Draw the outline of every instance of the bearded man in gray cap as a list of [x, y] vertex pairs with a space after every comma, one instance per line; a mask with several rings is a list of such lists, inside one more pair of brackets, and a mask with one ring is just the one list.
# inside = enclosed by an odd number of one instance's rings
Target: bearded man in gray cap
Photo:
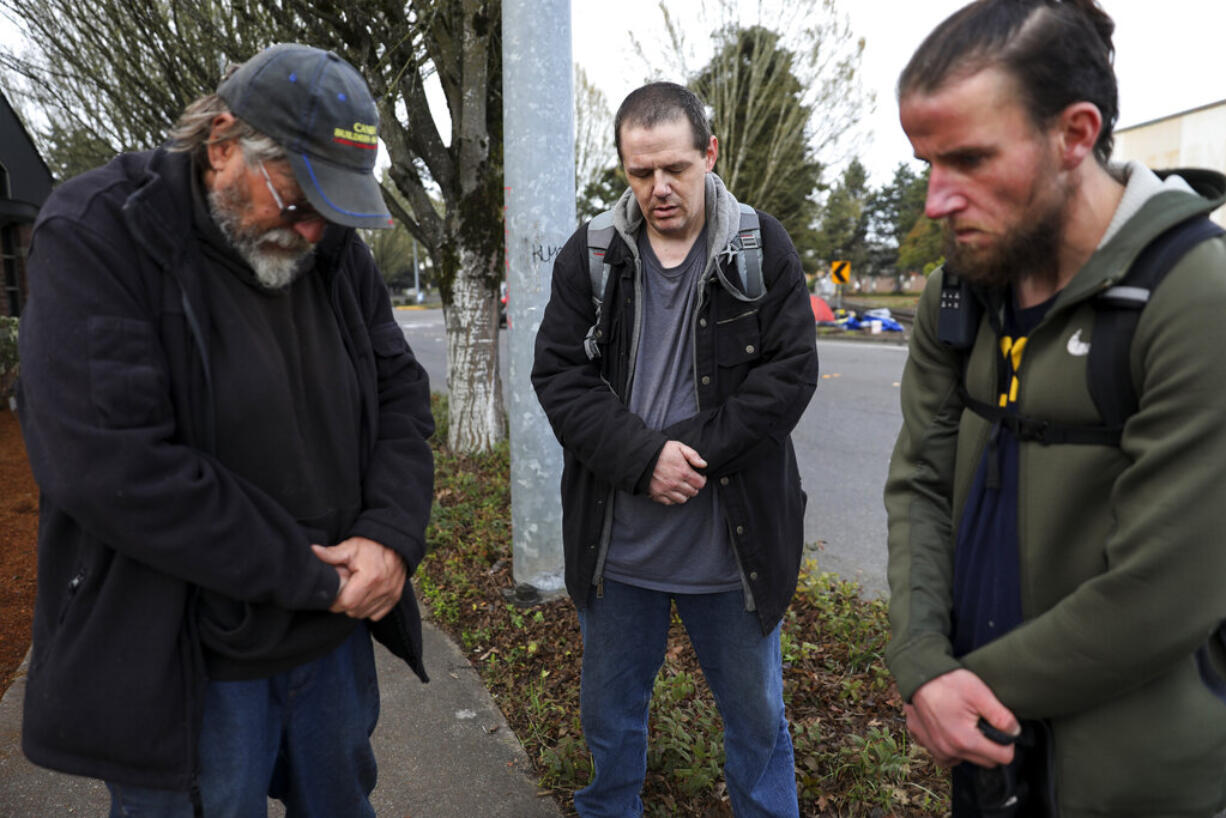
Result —
[[42, 209], [29, 259], [32, 296], [22, 322], [19, 408], [32, 468], [41, 490], [38, 593], [23, 728], [23, 751], [38, 765], [107, 781], [114, 815], [229, 816], [264, 814], [269, 795], [285, 802], [290, 816], [368, 816], [376, 768], [368, 739], [377, 719], [378, 696], [370, 635], [380, 638], [424, 680], [417, 606], [407, 579], [423, 555], [433, 476], [428, 380], [402, 336], [369, 250], [352, 228], [390, 225], [375, 178], [377, 109], [361, 76], [337, 55], [304, 46], [279, 44], [257, 55], [185, 111], [163, 149], [125, 155], [61, 185]]

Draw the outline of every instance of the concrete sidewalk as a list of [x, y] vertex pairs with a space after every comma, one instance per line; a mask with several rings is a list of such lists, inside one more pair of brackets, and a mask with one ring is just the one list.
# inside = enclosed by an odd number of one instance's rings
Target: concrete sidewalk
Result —
[[[401, 661], [376, 644], [382, 711], [373, 742], [380, 773], [371, 801], [382, 818], [475, 818], [482, 815], [503, 818], [560, 818], [561, 812], [550, 797], [539, 793], [528, 758], [479, 678], [458, 647], [444, 634], [427, 622], [424, 627], [425, 661], [432, 682], [424, 686]], [[97, 781], [54, 773], [31, 765], [20, 751], [21, 702], [25, 687], [24, 668], [0, 702], [0, 818], [48, 818], [52, 816], [106, 816], [110, 801], [104, 785]], [[280, 803], [272, 803], [268, 814], [284, 816]]]

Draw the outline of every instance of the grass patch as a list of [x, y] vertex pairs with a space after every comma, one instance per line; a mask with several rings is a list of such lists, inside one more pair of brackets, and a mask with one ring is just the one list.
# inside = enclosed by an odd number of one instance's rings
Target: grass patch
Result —
[[894, 309], [915, 309], [920, 297], [920, 293], [892, 293], [886, 294], [868, 293], [845, 294], [845, 301], [859, 305], [867, 309], [883, 307]]
[[[504, 444], [485, 456], [459, 457], [448, 452], [441, 434], [435, 436], [436, 477], [435, 502], [427, 536], [430, 552], [415, 576], [420, 596], [434, 621], [462, 646], [532, 759], [542, 787], [548, 788], [565, 810], [572, 810], [572, 793], [587, 783], [592, 769], [579, 724], [580, 634], [572, 603], [562, 599], [525, 611], [505, 603], [501, 590], [512, 586], [508, 447]], [[906, 735], [900, 700], [882, 661], [887, 631], [885, 603], [861, 599], [858, 586], [821, 572], [810, 562], [784, 621], [782, 632], [785, 692], [794, 742], [802, 816], [941, 816], [949, 811], [947, 775]], [[665, 664], [655, 684], [644, 800], [648, 816], [732, 816], [723, 785], [722, 727], [717, 710], [679, 621], [674, 617]], [[439, 428], [446, 429], [446, 401], [437, 395], [432, 399]]]

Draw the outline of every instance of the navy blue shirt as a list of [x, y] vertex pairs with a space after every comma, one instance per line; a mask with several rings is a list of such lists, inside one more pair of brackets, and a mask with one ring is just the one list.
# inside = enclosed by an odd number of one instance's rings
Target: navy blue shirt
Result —
[[[1003, 635], [1022, 622], [1018, 524], [1019, 441], [1013, 433], [998, 425], [978, 466], [959, 526], [955, 554], [951, 640], [957, 658]], [[1004, 368], [1003, 390], [998, 397], [999, 405], [1015, 412], [1021, 386], [1019, 375], [1027, 338], [1055, 301], [1054, 297], [1038, 305], [1021, 310], [1011, 303], [1006, 306], [1004, 326], [998, 345], [998, 366]], [[997, 481], [989, 480], [989, 469], [997, 469]]]

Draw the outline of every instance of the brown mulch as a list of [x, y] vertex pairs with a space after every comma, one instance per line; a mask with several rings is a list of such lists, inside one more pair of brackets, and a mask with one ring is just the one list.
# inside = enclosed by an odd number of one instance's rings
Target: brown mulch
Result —
[[38, 491], [30, 471], [16, 415], [5, 407], [0, 409], [0, 691], [7, 688], [29, 648], [36, 583], [36, 543], [38, 516]]

